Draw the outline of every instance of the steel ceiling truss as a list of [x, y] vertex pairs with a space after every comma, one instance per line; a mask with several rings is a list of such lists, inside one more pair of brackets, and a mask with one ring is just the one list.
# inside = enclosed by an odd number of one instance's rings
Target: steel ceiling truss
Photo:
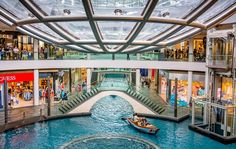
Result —
[[[29, 0], [18, 0], [36, 17], [25, 19], [19, 19], [4, 8], [0, 5], [0, 20], [10, 26], [15, 26], [19, 30], [34, 37], [47, 42], [56, 44], [62, 47], [80, 51], [83, 52], [117, 52], [130, 53], [143, 52], [147, 51], [152, 50], [176, 43], [198, 33], [204, 29], [211, 27], [217, 23], [229, 17], [236, 12], [236, 2], [233, 4], [226, 10], [219, 14], [217, 14], [209, 20], [203, 23], [200, 23], [195, 20], [210, 8], [214, 4], [218, 1], [216, 0], [210, 0], [204, 1], [198, 6], [188, 14], [181, 19], [174, 18], [156, 17], [150, 17], [155, 8], [158, 3], [158, 0], [149, 0], [145, 7], [141, 16], [106, 16], [98, 15], [94, 14], [92, 5], [90, 0], [82, 0], [86, 15], [87, 16], [49, 16], [38, 7], [33, 1]], [[104, 40], [98, 25], [96, 21], [108, 21], [137, 22], [133, 28], [130, 32], [126, 39], [122, 40]], [[64, 22], [67, 21], [85, 21], [89, 22], [91, 28], [95, 38], [95, 40], [82, 40], [75, 37], [71, 34], [66, 31], [59, 25], [55, 22]], [[173, 24], [173, 26], [161, 33], [148, 40], [135, 40], [142, 30], [146, 23], [158, 23]], [[30, 26], [34, 23], [43, 23], [54, 32], [62, 38], [59, 39], [32, 26]], [[177, 36], [171, 37], [177, 33], [181, 30], [187, 26], [194, 27], [194, 29], [188, 30]], [[114, 49], [110, 50], [106, 45], [120, 45]], [[99, 47], [92, 46], [94, 45], [99, 45]]]

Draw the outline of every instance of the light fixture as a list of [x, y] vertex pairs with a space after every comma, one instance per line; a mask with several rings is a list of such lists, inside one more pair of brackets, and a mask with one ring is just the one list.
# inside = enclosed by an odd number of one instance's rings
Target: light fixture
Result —
[[164, 17], [166, 17], [170, 15], [170, 13], [168, 12], [166, 12], [161, 15]]
[[68, 9], [64, 9], [63, 11], [64, 15], [70, 15], [71, 13], [72, 12]]
[[123, 11], [120, 9], [115, 9], [114, 11], [115, 15], [119, 15], [117, 16], [122, 15], [123, 15]]

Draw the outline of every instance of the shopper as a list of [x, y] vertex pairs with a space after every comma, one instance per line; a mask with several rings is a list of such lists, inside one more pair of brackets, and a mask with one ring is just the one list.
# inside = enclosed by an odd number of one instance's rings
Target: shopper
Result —
[[15, 46], [13, 50], [14, 54], [14, 60], [18, 60], [19, 58], [19, 49]]

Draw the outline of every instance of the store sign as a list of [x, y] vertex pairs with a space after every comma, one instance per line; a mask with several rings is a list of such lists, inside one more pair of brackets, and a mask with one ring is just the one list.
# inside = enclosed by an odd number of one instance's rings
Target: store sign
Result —
[[13, 82], [28, 81], [33, 81], [34, 79], [34, 73], [32, 72], [29, 72], [25, 73], [20, 73], [4, 74], [0, 74], [0, 84], [4, 83], [5, 78], [9, 84], [9, 82]]

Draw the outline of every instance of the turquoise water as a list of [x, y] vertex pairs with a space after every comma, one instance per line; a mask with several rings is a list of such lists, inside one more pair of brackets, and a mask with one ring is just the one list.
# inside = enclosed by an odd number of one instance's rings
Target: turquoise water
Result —
[[[153, 119], [147, 119], [153, 124], [160, 128], [160, 130], [157, 135], [149, 135], [138, 131], [130, 126], [125, 122], [121, 120], [121, 117], [127, 117], [133, 114], [133, 109], [129, 103], [125, 100], [119, 97], [115, 96], [108, 96], [100, 100], [93, 106], [92, 111], [92, 116], [85, 117], [71, 118], [51, 121], [28, 126], [10, 131], [7, 132], [0, 135], [0, 148], [9, 149], [51, 149], [58, 148], [65, 143], [77, 138], [89, 136], [94, 135], [98, 135], [102, 136], [107, 135], [127, 135], [141, 138], [149, 141], [159, 146], [164, 149], [234, 149], [236, 148], [236, 144], [225, 145], [208, 138], [192, 131], [188, 129], [189, 119], [183, 122], [178, 124], [177, 123]], [[96, 149], [104, 148], [101, 146], [96, 146]]]

